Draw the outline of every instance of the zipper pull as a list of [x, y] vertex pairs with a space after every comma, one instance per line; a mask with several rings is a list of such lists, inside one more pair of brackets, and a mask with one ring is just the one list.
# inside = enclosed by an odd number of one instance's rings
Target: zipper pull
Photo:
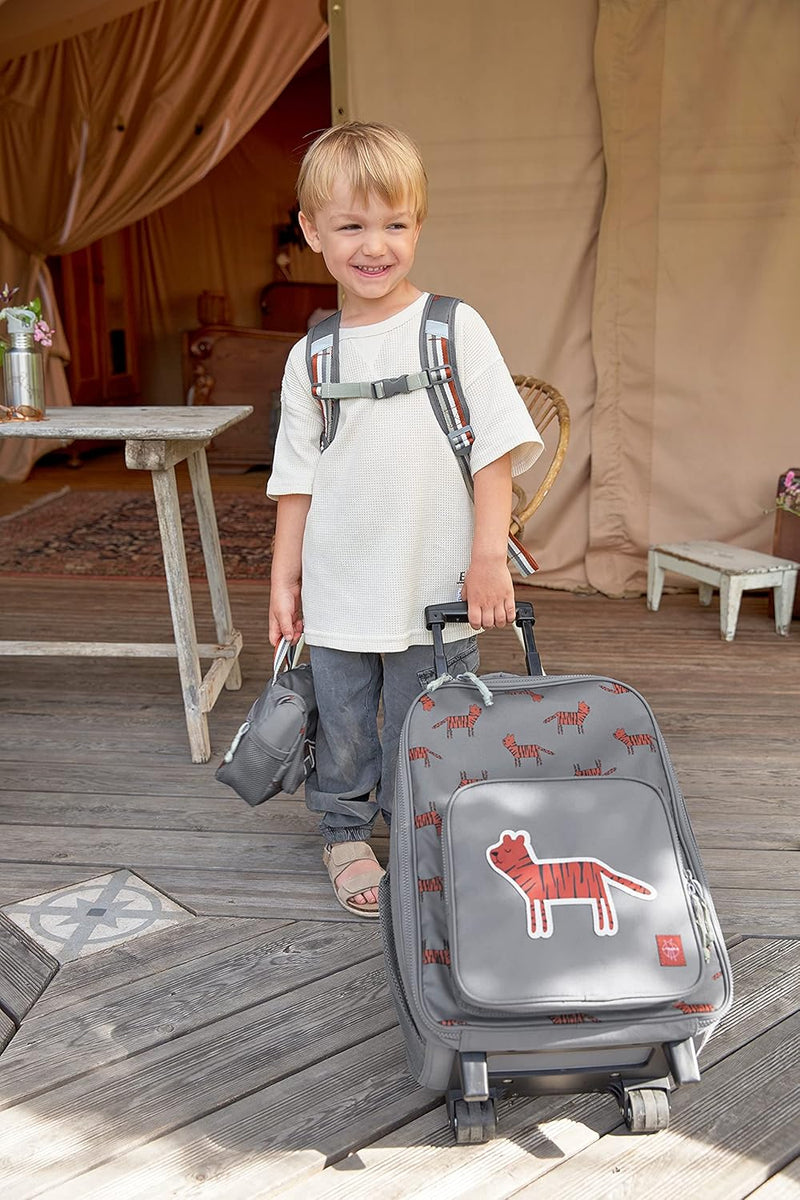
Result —
[[234, 738], [227, 752], [225, 753], [223, 761], [226, 763], [230, 763], [241, 740], [250, 727], [249, 719], [241, 725]]
[[711, 950], [713, 944], [713, 928], [707, 903], [700, 885], [687, 867], [684, 871], [687, 882], [694, 916], [703, 937], [703, 952], [705, 962], [710, 962]]

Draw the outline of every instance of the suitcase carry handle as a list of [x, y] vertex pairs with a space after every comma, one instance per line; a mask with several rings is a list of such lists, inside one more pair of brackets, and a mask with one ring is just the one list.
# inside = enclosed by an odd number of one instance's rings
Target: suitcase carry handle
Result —
[[[468, 619], [468, 606], [466, 602], [458, 601], [435, 605], [430, 605], [425, 608], [425, 626], [433, 633], [434, 667], [437, 677], [447, 674], [447, 667], [442, 632], [444, 625], [450, 621], [466, 623]], [[535, 620], [533, 605], [528, 601], [516, 601], [515, 623], [521, 630], [528, 674], [532, 676], [539, 676], [543, 674], [540, 657], [535, 642], [533, 631]]]

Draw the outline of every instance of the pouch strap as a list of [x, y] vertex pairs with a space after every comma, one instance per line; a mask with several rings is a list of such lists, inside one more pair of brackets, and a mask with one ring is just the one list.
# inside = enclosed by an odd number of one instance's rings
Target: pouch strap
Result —
[[297, 642], [293, 646], [286, 638], [281, 638], [274, 651], [273, 670], [272, 682], [274, 683], [282, 669], [294, 669], [298, 664], [304, 645], [304, 634], [301, 634]]

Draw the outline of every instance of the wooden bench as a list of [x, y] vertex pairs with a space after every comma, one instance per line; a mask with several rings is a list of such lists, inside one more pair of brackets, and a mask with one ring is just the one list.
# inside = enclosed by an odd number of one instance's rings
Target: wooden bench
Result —
[[720, 636], [727, 641], [733, 641], [743, 590], [774, 589], [775, 624], [778, 634], [789, 634], [799, 564], [793, 561], [713, 541], [662, 544], [650, 547], [648, 557], [647, 605], [650, 610], [657, 611], [660, 604], [666, 570], [698, 580], [700, 604], [710, 604], [714, 587], [720, 588]]

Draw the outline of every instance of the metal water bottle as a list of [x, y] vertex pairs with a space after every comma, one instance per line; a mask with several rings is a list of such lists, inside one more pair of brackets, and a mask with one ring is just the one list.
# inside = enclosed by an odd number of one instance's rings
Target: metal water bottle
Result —
[[31, 407], [44, 413], [45, 409], [43, 361], [41, 351], [36, 347], [32, 331], [9, 328], [10, 346], [6, 349], [3, 359], [3, 369], [5, 396], [5, 404], [11, 408]]

